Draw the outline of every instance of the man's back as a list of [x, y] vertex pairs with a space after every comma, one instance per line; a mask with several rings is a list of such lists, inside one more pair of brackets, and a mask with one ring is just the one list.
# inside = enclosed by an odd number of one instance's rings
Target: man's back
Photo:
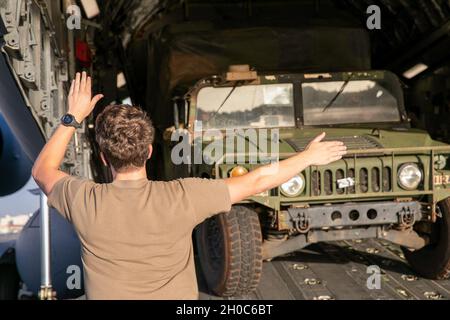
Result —
[[229, 210], [231, 206], [227, 185], [221, 180], [188, 179], [165, 182], [148, 181], [147, 179], [133, 180], [117, 180], [109, 184], [97, 184], [93, 182], [72, 177], [66, 177], [57, 183], [49, 196], [49, 204], [53, 206], [74, 225], [82, 244], [82, 252], [87, 298], [95, 299], [197, 299], [198, 293], [191, 236], [193, 228], [211, 215]]
[[324, 132], [311, 141], [303, 152], [282, 161], [258, 167], [244, 175], [218, 180], [187, 179], [170, 182], [148, 182], [146, 164], [153, 150], [154, 129], [148, 116], [139, 107], [124, 105], [108, 105], [95, 119], [95, 138], [100, 150], [100, 158], [104, 165], [109, 167], [115, 182], [101, 185], [71, 177], [60, 169], [68, 145], [80, 124], [92, 111], [102, 95], [91, 96], [91, 78], [84, 72], [77, 74], [71, 86], [68, 98], [68, 113], [63, 117], [62, 122], [41, 152], [33, 167], [32, 174], [37, 183], [49, 198], [49, 203], [74, 224], [82, 243], [87, 297], [93, 299], [180, 299], [197, 298], [197, 289], [192, 249], [191, 232], [195, 225], [212, 215], [230, 210], [232, 203], [237, 203], [253, 195], [278, 187], [311, 165], [321, 166], [338, 160], [347, 153], [343, 142], [335, 141], [321, 142], [326, 137]]

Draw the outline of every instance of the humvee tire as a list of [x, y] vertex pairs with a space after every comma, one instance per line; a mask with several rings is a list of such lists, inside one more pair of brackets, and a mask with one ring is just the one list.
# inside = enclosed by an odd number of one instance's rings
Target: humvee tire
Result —
[[199, 226], [196, 232], [196, 241], [201, 265], [208, 288], [215, 294], [223, 297], [236, 296], [240, 296], [251, 293], [257, 288], [262, 271], [262, 237], [261, 228], [258, 216], [256, 212], [244, 206], [233, 206], [230, 212], [218, 215], [208, 219]]
[[421, 249], [412, 251], [406, 248], [402, 248], [406, 259], [409, 263], [415, 272], [424, 277], [437, 280], [449, 278], [450, 274], [450, 197], [438, 203], [443, 218], [439, 218], [433, 226], [433, 233], [436, 234], [432, 237], [437, 240]]
[[20, 281], [19, 275], [15, 266], [11, 264], [4, 264], [0, 266], [0, 300], [17, 300], [19, 291]]

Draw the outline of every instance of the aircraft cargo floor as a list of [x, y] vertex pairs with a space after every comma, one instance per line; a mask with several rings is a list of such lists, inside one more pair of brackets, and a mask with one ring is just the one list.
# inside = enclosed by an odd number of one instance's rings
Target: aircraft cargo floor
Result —
[[[450, 280], [435, 281], [417, 277], [407, 264], [399, 247], [387, 242], [375, 240], [356, 240], [354, 241], [341, 241], [330, 243], [321, 243], [310, 246], [303, 250], [277, 258], [263, 264], [263, 273], [260, 284], [256, 292], [248, 296], [243, 296], [238, 299], [285, 299], [289, 300], [340, 299], [390, 299], [404, 300], [408, 299], [417, 300], [450, 299]], [[367, 266], [378, 265], [381, 271], [381, 289], [368, 289], [367, 280], [371, 273], [367, 273]], [[201, 299], [220, 299], [207, 291], [200, 269], [197, 270], [199, 282]]]

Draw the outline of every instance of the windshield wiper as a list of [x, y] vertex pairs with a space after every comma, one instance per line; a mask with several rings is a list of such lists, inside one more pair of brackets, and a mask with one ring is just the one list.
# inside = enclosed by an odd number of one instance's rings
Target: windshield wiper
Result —
[[337, 99], [343, 92], [352, 78], [353, 77], [353, 73], [351, 73], [348, 78], [343, 84], [340, 89], [337, 93], [329, 102], [323, 109], [322, 112], [324, 112], [334, 104], [334, 103]]
[[208, 123], [215, 118], [215, 117], [225, 104], [233, 93], [237, 87], [238, 86], [238, 82], [236, 82], [228, 94], [223, 101], [219, 107], [212, 115], [207, 121], [207, 123]]

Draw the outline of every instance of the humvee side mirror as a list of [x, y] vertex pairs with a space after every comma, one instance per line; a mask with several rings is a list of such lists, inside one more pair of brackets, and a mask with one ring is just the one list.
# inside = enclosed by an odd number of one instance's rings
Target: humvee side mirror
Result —
[[179, 129], [180, 125], [186, 128], [187, 120], [188, 102], [184, 99], [176, 97], [173, 100], [173, 107], [174, 123], [175, 129]]

